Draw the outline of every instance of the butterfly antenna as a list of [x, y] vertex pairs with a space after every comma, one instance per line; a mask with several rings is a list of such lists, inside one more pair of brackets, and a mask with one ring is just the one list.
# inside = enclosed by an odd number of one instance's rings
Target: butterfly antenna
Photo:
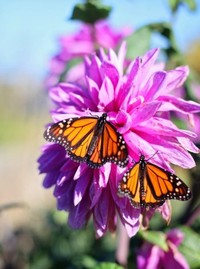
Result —
[[153, 158], [156, 154], [160, 154], [159, 153], [158, 149], [150, 158], [149, 156], [149, 159], [146, 160], [148, 161]]

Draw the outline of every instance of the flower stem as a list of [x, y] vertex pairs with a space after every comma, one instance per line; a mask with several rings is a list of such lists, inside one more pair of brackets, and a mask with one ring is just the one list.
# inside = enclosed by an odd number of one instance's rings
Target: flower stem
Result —
[[123, 268], [127, 268], [129, 248], [130, 237], [129, 239], [127, 232], [125, 228], [119, 219], [118, 220], [118, 233], [116, 254], [115, 258], [117, 263], [123, 267]]

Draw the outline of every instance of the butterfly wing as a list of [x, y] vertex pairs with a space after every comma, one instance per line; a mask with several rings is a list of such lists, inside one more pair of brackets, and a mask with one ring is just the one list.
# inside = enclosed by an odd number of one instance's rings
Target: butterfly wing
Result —
[[95, 147], [92, 154], [88, 160], [88, 164], [92, 166], [97, 166], [97, 167], [107, 162], [111, 162], [116, 164], [122, 167], [126, 167], [128, 160], [128, 153], [127, 149], [126, 144], [122, 136], [117, 131], [114, 126], [112, 126], [109, 122], [105, 122], [105, 123], [103, 127], [103, 131], [97, 136], [97, 139]]
[[71, 159], [76, 160], [74, 161], [82, 162], [86, 161], [86, 158], [89, 146], [93, 138], [95, 129], [98, 119], [99, 118], [93, 117], [83, 117], [79, 118], [72, 118], [61, 121], [52, 125], [45, 131], [44, 136], [45, 139], [50, 142], [58, 143], [65, 147]]
[[191, 198], [191, 193], [189, 187], [179, 178], [175, 175], [153, 164], [140, 159], [140, 162], [137, 162], [129, 171], [125, 173], [122, 180], [119, 185], [119, 193], [128, 196], [130, 200], [132, 205], [137, 208], [142, 207], [150, 207], [154, 208], [162, 205], [166, 200], [170, 199], [174, 199], [183, 201], [187, 200]]
[[139, 179], [140, 165], [138, 161], [135, 165], [124, 174], [122, 179], [119, 184], [118, 188], [119, 194], [125, 195], [126, 196], [130, 199], [131, 203], [134, 207], [139, 208], [140, 206], [140, 181]]
[[47, 129], [44, 134], [45, 139], [50, 142], [58, 143], [65, 147], [71, 159], [75, 161], [82, 162], [87, 162], [87, 164], [93, 168], [97, 168], [101, 166], [107, 162], [112, 162], [117, 164], [122, 167], [126, 165], [128, 161], [128, 153], [125, 141], [122, 137], [117, 131], [110, 123], [106, 121], [106, 114], [103, 114], [102, 117], [85, 117], [69, 119], [64, 120], [54, 124]]
[[[164, 202], [166, 200], [170, 199], [174, 199], [183, 201], [187, 200], [191, 198], [191, 192], [189, 188], [179, 177], [174, 174], [170, 173], [170, 172], [150, 163], [147, 163], [146, 170], [146, 180], [149, 187], [153, 196], [157, 201], [159, 200]], [[148, 202], [148, 200], [146, 197], [146, 202]]]

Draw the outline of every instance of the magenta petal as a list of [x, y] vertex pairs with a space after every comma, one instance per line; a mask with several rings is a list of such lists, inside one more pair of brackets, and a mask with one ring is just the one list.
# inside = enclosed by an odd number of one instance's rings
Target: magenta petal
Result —
[[108, 77], [112, 83], [114, 89], [117, 85], [119, 80], [119, 73], [117, 69], [113, 65], [108, 62], [104, 62], [101, 67], [101, 71], [104, 76], [104, 77]]
[[98, 86], [100, 89], [102, 82], [102, 78], [100, 68], [101, 70], [101, 63], [97, 56], [92, 56], [91, 60], [87, 58], [85, 60], [86, 72], [86, 76], [88, 77], [95, 82]]
[[172, 214], [171, 210], [172, 211], [170, 202], [168, 201], [166, 201], [162, 206], [157, 209], [158, 213], [159, 211], [161, 215], [164, 220], [168, 223], [170, 222], [171, 218], [171, 212]]
[[175, 69], [176, 70], [171, 70], [167, 72], [167, 76], [166, 78], [167, 84], [167, 86], [164, 90], [163, 88], [163, 93], [168, 93], [182, 86], [185, 81], [187, 78], [189, 74], [189, 70], [188, 66], [181, 66]]
[[144, 96], [146, 101], [152, 100], [154, 97], [159, 95], [159, 93], [166, 84], [165, 80], [166, 74], [166, 72], [157, 72], [153, 74], [147, 82], [147, 84], [140, 90], [140, 94]]
[[159, 109], [159, 108], [161, 104], [159, 101], [151, 101], [153, 102], [145, 103], [137, 108], [137, 113], [134, 113], [131, 115], [132, 117], [133, 126], [138, 125], [138, 124], [143, 122], [146, 121], [154, 116]]
[[137, 256], [137, 269], [156, 269], [160, 268], [159, 266], [160, 256], [162, 255], [162, 251], [160, 250], [158, 246], [152, 246], [149, 244], [145, 244], [142, 248], [142, 249]]
[[101, 111], [104, 107], [105, 111], [113, 110], [114, 106], [114, 99], [113, 101], [114, 91], [113, 85], [112, 83], [108, 77], [107, 76], [104, 80], [102, 85], [99, 91], [99, 108]]
[[197, 103], [192, 101], [186, 101], [180, 98], [178, 98], [174, 96], [161, 96], [157, 99], [164, 102], [160, 109], [160, 111], [167, 111], [171, 110], [172, 111], [176, 111], [180, 112], [184, 114], [189, 113], [199, 113], [200, 111], [200, 104]]
[[157, 117], [153, 117], [148, 121], [148, 125], [147, 126], [146, 122], [142, 122], [137, 128], [139, 130], [145, 129], [146, 131], [147, 132], [153, 134], [157, 136], [160, 136], [161, 133], [163, 137], [165, 135], [167, 140], [167, 136], [179, 138], [183, 137], [184, 138], [196, 137], [196, 134], [193, 132], [187, 130], [183, 130], [176, 128], [178, 127], [169, 120]]
[[138, 95], [138, 87], [136, 87], [137, 76], [139, 69], [140, 65], [140, 61], [139, 56], [133, 63], [130, 67], [130, 70], [128, 74], [127, 79], [121, 86], [122, 87], [118, 87], [116, 92], [118, 104], [119, 107], [126, 109], [130, 102], [133, 97]]
[[175, 246], [179, 246], [182, 242], [184, 238], [184, 236], [183, 232], [178, 229], [175, 228], [175, 229], [170, 230], [167, 234], [167, 240], [168, 240], [174, 244]]
[[93, 107], [90, 109], [95, 111], [99, 101], [98, 95], [99, 93], [99, 89], [95, 81], [94, 81], [88, 77], [87, 78], [88, 88], [90, 96], [96, 106], [95, 105], [93, 109]]

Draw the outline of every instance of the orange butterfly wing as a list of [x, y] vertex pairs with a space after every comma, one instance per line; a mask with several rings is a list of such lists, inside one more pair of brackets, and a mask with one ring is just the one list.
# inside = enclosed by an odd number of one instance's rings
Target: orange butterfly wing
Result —
[[75, 161], [82, 162], [86, 162], [90, 166], [94, 168], [98, 168], [107, 162], [113, 162], [123, 167], [127, 164], [128, 160], [128, 153], [127, 148], [125, 142], [120, 134], [116, 131], [115, 127], [106, 121], [106, 114], [104, 114], [100, 117], [85, 117], [69, 119], [54, 124], [47, 129], [44, 134], [44, 138], [48, 141], [58, 143], [65, 147], [71, 159]]
[[129, 197], [131, 202], [134, 207], [157, 207], [163, 204], [166, 200], [171, 199], [175, 199], [183, 201], [187, 200], [191, 198], [191, 194], [190, 190], [186, 184], [180, 179], [175, 175], [151, 163], [145, 161], [143, 156], [141, 156], [140, 161], [135, 164], [127, 173], [125, 173], [119, 185], [119, 191], [120, 193]]

